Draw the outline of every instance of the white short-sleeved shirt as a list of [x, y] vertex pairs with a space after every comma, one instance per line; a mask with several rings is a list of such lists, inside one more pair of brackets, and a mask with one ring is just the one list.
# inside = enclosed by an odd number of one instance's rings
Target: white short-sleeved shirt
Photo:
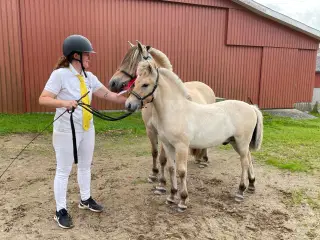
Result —
[[[70, 64], [69, 68], [61, 68], [53, 71], [44, 89], [56, 95], [58, 100], [77, 100], [81, 98], [80, 85], [80, 81], [77, 76], [79, 74], [71, 64]], [[92, 97], [92, 93], [96, 91], [103, 86], [96, 76], [90, 72], [86, 72], [87, 78], [85, 78], [85, 83], [89, 92], [89, 101], [91, 104]], [[53, 130], [63, 132], [71, 132], [70, 114], [66, 113], [58, 119], [54, 124]], [[82, 107], [78, 106], [73, 113], [73, 117], [75, 129], [76, 132], [84, 132], [82, 125]], [[65, 108], [56, 108], [55, 119], [67, 109]], [[93, 128], [93, 119], [91, 119], [90, 124], [89, 130]], [[84, 76], [83, 71], [82, 74]]]

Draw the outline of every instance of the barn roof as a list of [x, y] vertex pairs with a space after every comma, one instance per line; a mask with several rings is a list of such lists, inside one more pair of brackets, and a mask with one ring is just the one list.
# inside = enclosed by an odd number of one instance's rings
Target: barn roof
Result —
[[308, 26], [300, 22], [282, 14], [271, 9], [256, 2], [252, 0], [232, 0], [233, 2], [238, 4], [242, 6], [255, 13], [272, 20], [280, 23], [286, 26], [295, 30], [303, 33], [313, 38], [320, 40], [320, 31], [311, 27]]

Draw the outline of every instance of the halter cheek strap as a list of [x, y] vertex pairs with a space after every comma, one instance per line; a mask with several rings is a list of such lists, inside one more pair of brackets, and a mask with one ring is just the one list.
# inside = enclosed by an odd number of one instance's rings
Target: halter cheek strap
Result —
[[143, 100], [144, 100], [150, 96], [152, 96], [152, 100], [150, 101], [151, 103], [154, 99], [154, 96], [153, 95], [158, 86], [159, 78], [159, 71], [157, 67], [156, 71], [157, 69], [157, 75], [156, 82], [151, 92], [146, 95], [143, 97], [142, 97], [137, 93], [133, 91], [130, 92], [130, 94], [134, 95], [141, 103], [141, 107], [143, 107]]

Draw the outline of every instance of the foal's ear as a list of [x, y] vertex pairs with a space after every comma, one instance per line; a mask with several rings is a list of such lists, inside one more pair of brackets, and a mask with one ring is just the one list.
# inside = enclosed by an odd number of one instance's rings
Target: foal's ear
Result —
[[151, 75], [153, 71], [153, 68], [151, 64], [148, 65], [148, 70]]

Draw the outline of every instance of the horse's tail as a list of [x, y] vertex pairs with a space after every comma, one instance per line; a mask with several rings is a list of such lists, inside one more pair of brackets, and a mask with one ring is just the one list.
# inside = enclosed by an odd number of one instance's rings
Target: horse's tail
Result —
[[263, 137], [263, 117], [262, 113], [257, 106], [253, 105], [252, 106], [255, 112], [257, 117], [257, 121], [252, 137], [250, 144], [250, 149], [255, 150], [259, 150], [261, 146]]

